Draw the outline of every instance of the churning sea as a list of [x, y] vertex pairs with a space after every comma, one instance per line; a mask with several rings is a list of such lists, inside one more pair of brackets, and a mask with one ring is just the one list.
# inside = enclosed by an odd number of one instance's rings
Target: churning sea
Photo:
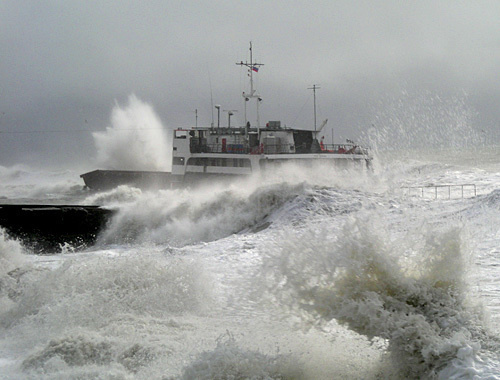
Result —
[[124, 186], [104, 193], [87, 192], [74, 171], [37, 170], [24, 166], [0, 167], [0, 193], [3, 203], [51, 203], [98, 204], [118, 210], [94, 246], [83, 248], [63, 246], [57, 251], [37, 256], [0, 230], [0, 379], [13, 379], [465, 379], [500, 379], [500, 150], [492, 146], [466, 155], [458, 150], [397, 152], [378, 155], [372, 171], [290, 167], [266, 176], [224, 185], [214, 184], [192, 189], [146, 191]]

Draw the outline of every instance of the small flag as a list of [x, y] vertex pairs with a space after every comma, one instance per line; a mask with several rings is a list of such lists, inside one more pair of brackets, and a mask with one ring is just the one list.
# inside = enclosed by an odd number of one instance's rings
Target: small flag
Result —
[[253, 71], [258, 72], [259, 68], [255, 66], [253, 66], [252, 69]]

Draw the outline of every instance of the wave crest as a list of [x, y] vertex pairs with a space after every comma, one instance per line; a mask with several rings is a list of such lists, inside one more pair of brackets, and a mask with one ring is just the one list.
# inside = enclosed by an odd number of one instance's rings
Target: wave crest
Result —
[[249, 193], [247, 189], [241, 188], [219, 188], [215, 187], [180, 190], [162, 191], [158, 193], [145, 193], [134, 202], [127, 204], [123, 204], [107, 229], [102, 235], [100, 241], [104, 243], [127, 242], [166, 243], [172, 245], [183, 245], [203, 241], [211, 241], [219, 239], [257, 225], [290, 200], [296, 197], [303, 189], [303, 185], [295, 185], [280, 184], [258, 188]]
[[278, 252], [266, 258], [264, 265], [268, 289], [289, 308], [293, 309], [312, 325], [321, 325], [334, 319], [356, 332], [370, 338], [379, 337], [386, 339], [393, 363], [404, 376], [415, 377], [435, 377], [452, 362], [457, 359], [464, 348], [471, 348], [470, 354], [475, 355], [481, 346], [476, 342], [487, 339], [482, 325], [480, 312], [469, 304], [465, 279], [467, 264], [467, 251], [461, 239], [459, 228], [442, 233], [433, 233], [427, 236], [423, 252], [418, 252], [411, 257], [404, 252], [408, 247], [392, 245], [385, 241], [383, 232], [373, 230], [370, 223], [354, 220], [346, 224], [339, 238], [331, 237], [320, 239], [328, 234], [309, 231], [303, 236], [287, 240]]
[[304, 378], [298, 363], [293, 361], [291, 357], [284, 355], [269, 356], [257, 351], [245, 350], [239, 348], [233, 336], [229, 334], [220, 338], [214, 350], [201, 353], [193, 362], [184, 368], [181, 378], [181, 380], [198, 380], [227, 379], [242, 380], [246, 379], [265, 380], [276, 380], [299, 379]]

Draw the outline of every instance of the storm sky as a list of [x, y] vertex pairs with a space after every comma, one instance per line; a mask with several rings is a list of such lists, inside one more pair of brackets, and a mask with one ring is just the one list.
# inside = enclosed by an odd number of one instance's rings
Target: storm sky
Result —
[[[131, 94], [152, 106], [165, 128], [188, 127], [196, 124], [195, 109], [198, 115], [198, 125], [210, 125], [217, 117], [213, 104], [220, 104], [222, 110], [235, 110], [234, 123], [243, 124], [244, 117], [242, 92], [248, 90], [246, 69], [234, 64], [248, 59], [249, 41], [253, 44], [254, 59], [264, 64], [255, 76], [257, 89], [262, 96], [261, 121], [278, 120], [290, 127], [313, 128], [313, 106], [311, 86], [317, 83], [318, 120], [329, 119], [324, 134], [330, 140], [333, 127], [335, 139], [356, 139], [370, 128], [383, 128], [380, 124], [389, 119], [395, 104], [399, 104], [398, 122], [406, 123], [400, 111], [408, 103], [407, 119], [415, 118], [412, 112], [435, 112], [431, 108], [454, 107], [454, 113], [473, 115], [467, 122], [487, 136], [488, 141], [497, 141], [500, 116], [500, 1], [293, 1], [190, 1], [157, 0], [141, 1], [18, 1], [0, 0], [0, 166], [22, 163], [33, 165], [76, 165], [90, 169], [96, 153], [92, 133], [109, 127], [113, 106], [126, 107]], [[433, 98], [422, 107], [415, 107], [415, 99]], [[227, 113], [222, 112], [221, 124], [227, 123]]]

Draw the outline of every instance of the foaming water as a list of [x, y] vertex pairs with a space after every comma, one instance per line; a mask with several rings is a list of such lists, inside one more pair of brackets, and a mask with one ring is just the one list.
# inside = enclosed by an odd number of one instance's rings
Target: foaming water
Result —
[[[10, 297], [12, 304], [8, 310], [2, 309], [0, 315], [1, 355], [9, 361], [0, 364], [7, 379], [95, 378], [100, 379], [204, 379], [223, 378], [248, 379], [339, 379], [347, 374], [354, 379], [367, 373], [366, 359], [357, 356], [360, 348], [377, 358], [376, 350], [347, 336], [337, 338], [348, 343], [352, 349], [331, 352], [331, 342], [319, 333], [304, 334], [284, 323], [270, 310], [245, 309], [244, 302], [231, 297], [233, 287], [252, 279], [251, 273], [243, 269], [252, 249], [245, 245], [229, 254], [228, 260], [220, 260], [219, 252], [228, 249], [228, 242], [220, 241], [217, 245], [186, 248], [182, 251], [152, 249], [99, 251], [59, 258], [48, 265], [26, 266], [17, 277]], [[220, 286], [218, 276], [233, 279], [225, 286]], [[330, 361], [333, 356], [342, 367], [338, 369]], [[198, 254], [187, 254], [194, 249]]]
[[283, 355], [276, 355], [272, 356], [266, 355], [257, 351], [245, 350], [239, 348], [233, 336], [229, 335], [218, 340], [216, 348], [212, 351], [201, 353], [194, 361], [184, 368], [181, 377], [182, 380], [211, 380], [216, 378], [229, 379], [265, 379], [274, 380], [301, 379], [305, 377], [301, 365], [295, 361], [291, 356]]
[[141, 197], [143, 193], [140, 189], [132, 187], [125, 185], [121, 185], [114, 189], [104, 192], [93, 193], [85, 198], [84, 204], [92, 205], [96, 205], [110, 207], [115, 207], [124, 204], [136, 201]]
[[15, 277], [15, 284], [9, 297], [11, 304], [9, 308], [2, 308], [0, 315], [0, 325], [2, 329], [3, 355], [6, 345], [9, 353], [29, 353], [19, 364], [27, 378], [79, 378], [79, 373], [86, 378], [92, 378], [94, 373], [108, 373], [101, 378], [112, 378], [113, 366], [116, 366], [116, 375], [127, 378], [158, 357], [168, 354], [169, 349], [155, 343], [154, 331], [167, 334], [172, 330], [182, 333], [184, 326], [175, 320], [183, 315], [196, 314], [205, 315], [210, 309], [212, 301], [210, 278], [195, 262], [178, 257], [170, 257], [154, 251], [102, 253], [97, 255], [79, 256], [54, 262], [48, 267], [23, 267]]
[[16, 276], [20, 268], [26, 265], [27, 261], [21, 244], [17, 241], [8, 238], [2, 228], [0, 228], [0, 310], [8, 310], [15, 305], [12, 300], [16, 293]]
[[[426, 378], [499, 379], [498, 316], [500, 312], [498, 281], [499, 182], [493, 152], [482, 152], [487, 166], [477, 168], [473, 160], [446, 150], [441, 158], [418, 151], [414, 158], [384, 157], [373, 172], [344, 168], [330, 170], [288, 166], [263, 178], [191, 188], [151, 192], [123, 186], [108, 192], [86, 194], [82, 202], [115, 208], [116, 216], [100, 237], [98, 245], [83, 252], [36, 256], [24, 251], [18, 243], [4, 236], [0, 240], [0, 297], [0, 372], [5, 379], [270, 379], [383, 379]], [[403, 196], [395, 191], [399, 186], [442, 181], [455, 183], [478, 182], [478, 196], [461, 199], [427, 199]]]
[[0, 203], [11, 203], [15, 202], [26, 203], [46, 202], [45, 203], [70, 201], [72, 202], [81, 200], [85, 195], [83, 189], [83, 185], [79, 180], [78, 174], [71, 170], [50, 170], [36, 169], [23, 165], [16, 165], [11, 167], [6, 167], [0, 166]]
[[162, 124], [159, 118], [154, 111], [152, 106], [138, 99], [135, 95], [131, 95], [126, 106], [115, 105], [111, 117], [111, 126], [107, 127], [105, 132], [93, 132], [94, 141], [97, 149], [97, 164], [106, 169], [139, 170], [148, 170], [171, 171], [171, 137]]
[[[210, 299], [208, 289], [204, 287], [209, 281], [190, 263], [180, 258], [166, 261], [159, 255], [145, 253], [139, 256], [122, 255], [113, 257], [95, 257], [68, 259], [57, 269], [28, 274], [22, 292], [22, 302], [18, 303], [16, 308], [4, 316], [4, 323], [15, 325], [17, 320], [27, 317], [42, 320], [46, 326], [88, 326], [97, 325], [116, 314], [140, 312], [156, 317], [178, 313], [197, 309]], [[28, 280], [31, 275], [37, 276], [36, 285]], [[149, 273], [146, 278], [143, 273]]]
[[183, 190], [161, 191], [157, 193], [144, 193], [134, 202], [120, 205], [118, 214], [114, 218], [106, 230], [101, 234], [100, 242], [106, 244], [118, 242], [153, 243], [167, 243], [173, 246], [181, 246], [202, 241], [213, 241], [241, 231], [247, 228], [257, 227], [275, 211], [302, 192], [302, 186], [281, 184], [257, 189], [253, 192], [248, 193], [246, 189], [238, 187], [226, 188], [203, 187], [192, 190]]
[[[481, 309], [475, 306], [465, 279], [468, 267], [468, 252], [457, 230], [433, 233], [423, 237], [425, 242], [422, 252], [411, 252], [413, 248], [399, 241], [393, 245], [383, 228], [374, 228], [374, 223], [352, 220], [345, 225], [337, 238], [310, 231], [304, 236], [288, 237], [279, 243], [280, 248], [266, 259], [264, 267], [268, 288], [282, 302], [312, 325], [321, 325], [333, 319], [347, 326], [352, 330], [369, 338], [379, 337], [387, 340], [392, 365], [400, 378], [468, 378], [472, 375], [480, 375], [489, 369], [472, 370], [474, 361], [479, 364], [481, 355], [487, 356], [500, 348], [498, 339], [489, 335], [483, 324]], [[483, 343], [485, 352], [480, 351]]]
[[[255, 231], [264, 229], [279, 221], [281, 213], [288, 212], [297, 198], [301, 199], [312, 191], [309, 183], [315, 183], [317, 187], [337, 187], [345, 190], [354, 188], [365, 179], [368, 174], [358, 169], [347, 169], [327, 170], [321, 165], [307, 168], [294, 165], [285, 165], [278, 170], [269, 173], [264, 177], [252, 177], [231, 182], [205, 184], [191, 188], [154, 191], [142, 191], [125, 186], [103, 193], [96, 194], [87, 198], [85, 202], [116, 208], [118, 212], [100, 237], [99, 244], [112, 244], [120, 242], [166, 244], [178, 246], [204, 241], [211, 241], [244, 231]], [[352, 179], [356, 175], [360, 176], [357, 181]]]
[[4, 275], [10, 271], [15, 269], [22, 265], [25, 261], [23, 248], [19, 242], [11, 239], [7, 237], [4, 230], [0, 227], [0, 274]]

